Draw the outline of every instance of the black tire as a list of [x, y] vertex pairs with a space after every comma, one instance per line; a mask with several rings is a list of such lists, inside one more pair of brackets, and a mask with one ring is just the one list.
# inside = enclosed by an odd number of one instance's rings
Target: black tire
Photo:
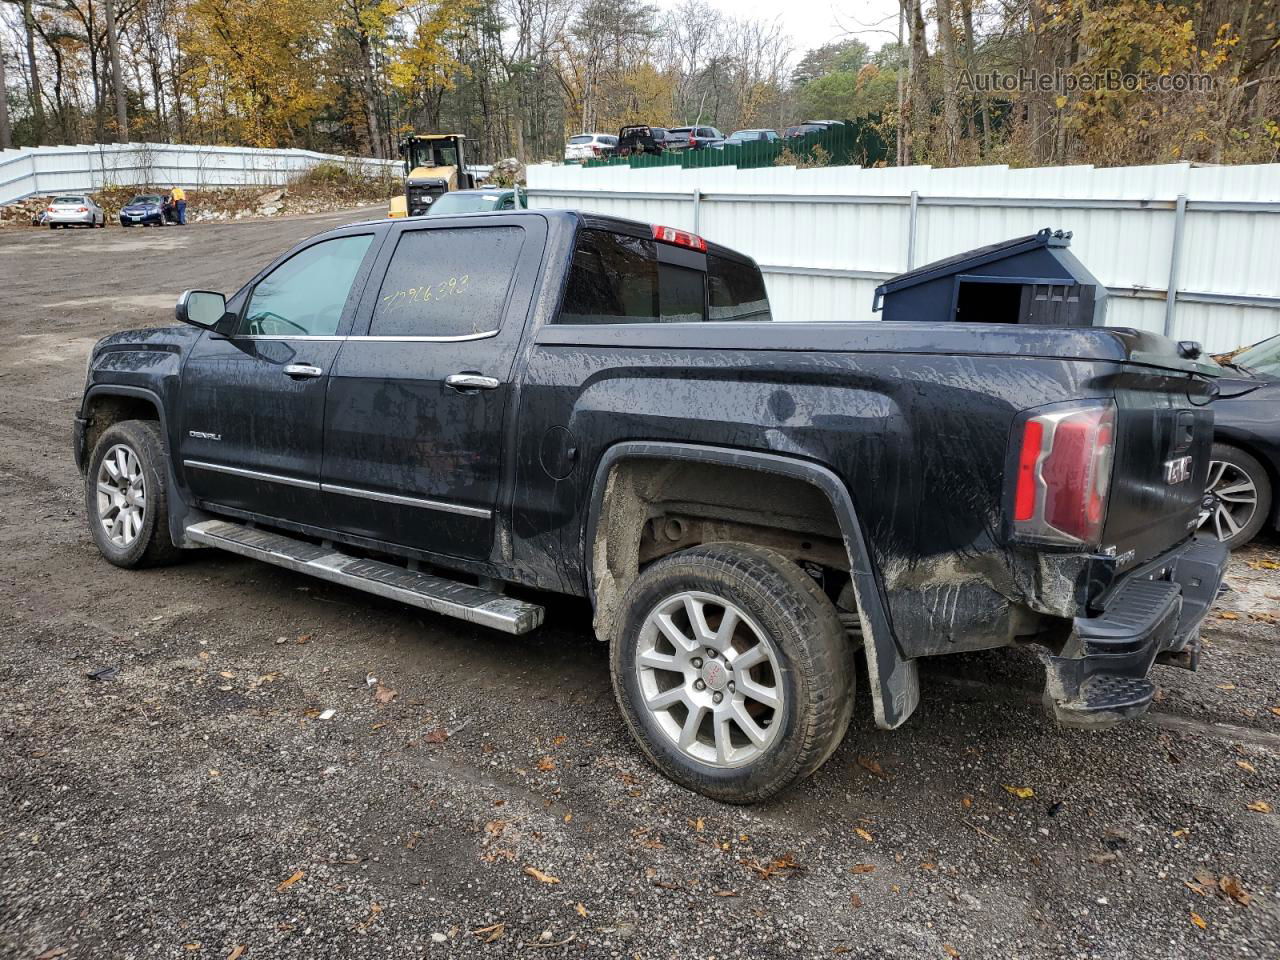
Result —
[[[1271, 515], [1273, 500], [1273, 490], [1270, 476], [1261, 462], [1242, 449], [1223, 443], [1215, 443], [1212, 448], [1210, 474], [1210, 487], [1206, 492], [1207, 499], [1212, 505], [1202, 523], [1202, 527], [1233, 550], [1250, 542], [1267, 523]], [[1251, 515], [1238, 504], [1219, 501], [1214, 492], [1235, 487], [1244, 475], [1252, 483], [1257, 498]], [[1230, 514], [1230, 520], [1222, 516], [1223, 508]], [[1231, 530], [1233, 524], [1238, 528], [1233, 534]], [[1226, 470], [1219, 469], [1225, 463]]]
[[[156, 421], [129, 420], [113, 424], [105, 430], [94, 447], [85, 476], [85, 504], [91, 535], [103, 556], [114, 565], [131, 569], [174, 562], [182, 552], [173, 543], [169, 534], [167, 510], [167, 463], [164, 443]], [[127, 447], [140, 461], [145, 507], [142, 512], [140, 528], [128, 543], [114, 543], [103, 523], [99, 505], [98, 476], [108, 452], [119, 446]]]
[[[641, 573], [626, 593], [610, 646], [611, 671], [616, 700], [629, 729], [648, 758], [671, 780], [714, 799], [743, 804], [764, 800], [817, 770], [840, 744], [852, 714], [855, 675], [851, 648], [833, 604], [808, 575], [783, 555], [761, 547], [737, 543], [714, 543], [698, 546], [658, 561]], [[752, 746], [741, 723], [735, 726], [742, 748], [756, 753], [736, 766], [701, 760], [682, 749], [669, 725], [687, 723], [692, 710], [678, 705], [661, 718], [646, 706], [637, 656], [649, 615], [688, 591], [730, 602], [756, 623], [771, 645], [779, 671], [765, 664], [773, 689], [782, 691], [782, 706], [753, 716], [767, 721], [768, 743]], [[724, 683], [720, 675], [688, 672], [687, 665], [682, 671], [661, 671], [673, 683], [662, 692], [678, 687], [690, 698], [704, 698], [712, 688], [703, 678]], [[715, 752], [716, 746], [701, 735], [709, 719], [714, 734], [716, 706], [705, 705], [698, 710], [696, 750]], [[710, 627], [716, 605], [708, 601], [704, 622]], [[729, 669], [728, 677], [742, 677], [751, 671]], [[735, 689], [730, 685], [718, 689], [722, 698]], [[718, 662], [732, 665], [734, 661], [722, 656]], [[732, 643], [742, 645], [740, 630]], [[683, 622], [693, 635], [687, 613]], [[683, 722], [676, 714], [684, 708]]]

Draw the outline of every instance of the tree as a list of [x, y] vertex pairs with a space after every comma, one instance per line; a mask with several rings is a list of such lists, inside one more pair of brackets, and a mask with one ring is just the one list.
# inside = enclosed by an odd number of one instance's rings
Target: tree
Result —
[[9, 149], [12, 145], [12, 138], [9, 111], [8, 93], [3, 36], [0, 34], [0, 149]]
[[130, 140], [126, 104], [126, 95], [122, 78], [120, 51], [115, 16], [114, 0], [104, 0], [104, 4], [112, 84], [114, 94], [118, 132], [118, 141], [126, 144]]

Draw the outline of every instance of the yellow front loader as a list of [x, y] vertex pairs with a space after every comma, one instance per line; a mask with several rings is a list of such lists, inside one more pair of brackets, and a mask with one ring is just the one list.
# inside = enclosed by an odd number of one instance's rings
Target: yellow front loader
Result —
[[475, 188], [474, 177], [467, 172], [464, 155], [464, 136], [459, 134], [426, 134], [407, 136], [399, 145], [406, 173], [405, 194], [391, 199], [388, 217], [420, 216], [427, 213], [432, 203], [440, 196], [449, 191]]

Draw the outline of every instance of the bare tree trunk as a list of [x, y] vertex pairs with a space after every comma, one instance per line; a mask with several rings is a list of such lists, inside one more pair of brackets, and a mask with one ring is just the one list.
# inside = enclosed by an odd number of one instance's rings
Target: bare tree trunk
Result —
[[[13, 147], [10, 123], [3, 43], [0, 42], [0, 149], [8, 149]], [[0, 41], [4, 38], [0, 37]]]
[[928, 54], [926, 45], [925, 26], [921, 0], [908, 0], [909, 21], [908, 112], [907, 164], [916, 160], [915, 142], [922, 121], [928, 117], [928, 109], [926, 79]]
[[26, 50], [28, 62], [30, 89], [32, 105], [32, 136], [34, 145], [39, 145], [44, 138], [45, 132], [45, 120], [43, 106], [43, 97], [35, 52], [35, 39], [36, 29], [31, 0], [23, 0], [23, 18], [26, 31]]
[[129, 133], [125, 92], [120, 61], [119, 41], [116, 26], [114, 7], [114, 0], [104, 0], [105, 15], [107, 30], [108, 51], [110, 60], [112, 84], [115, 97], [115, 108], [118, 131], [117, 141], [121, 143], [129, 143]]
[[906, 0], [899, 0], [899, 8], [897, 24], [897, 46], [899, 61], [895, 69], [897, 84], [897, 123], [896, 146], [896, 165], [902, 166], [907, 164], [907, 147], [905, 105], [905, 75], [902, 67], [901, 56], [903, 48], [903, 30], [906, 13]]
[[[972, 0], [960, 0], [964, 33], [964, 50], [965, 66], [971, 78], [977, 69], [976, 42], [973, 19]], [[987, 156], [991, 149], [989, 108], [987, 98], [979, 93], [976, 97], [977, 116], [979, 128], [982, 156]]]
[[383, 158], [383, 142], [378, 114], [376, 85], [373, 71], [371, 38], [363, 29], [359, 29], [357, 37], [361, 58], [361, 88], [369, 139], [370, 149], [373, 157]]
[[944, 112], [944, 156], [949, 166], [958, 163], [961, 135], [961, 125], [958, 102], [957, 77], [957, 67], [958, 57], [954, 23], [952, 13], [951, 0], [935, 0], [935, 12], [938, 23], [940, 43], [942, 50], [942, 77]]

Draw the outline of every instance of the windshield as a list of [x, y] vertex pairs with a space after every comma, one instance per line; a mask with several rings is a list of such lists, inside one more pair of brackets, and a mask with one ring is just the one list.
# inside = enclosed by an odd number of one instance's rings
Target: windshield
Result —
[[578, 135], [570, 138], [569, 143], [572, 144], [583, 144], [590, 143], [593, 138], [589, 135]]
[[1269, 378], [1280, 379], [1280, 335], [1260, 342], [1232, 357], [1229, 362], [1249, 373]]
[[452, 141], [431, 141], [415, 140], [410, 142], [408, 153], [409, 172], [418, 167], [432, 167], [457, 166], [457, 150]]
[[456, 214], [491, 211], [497, 209], [503, 198], [502, 192], [485, 191], [473, 193], [465, 192], [447, 193], [443, 195], [432, 204], [429, 211], [429, 215]]
[[79, 196], [60, 196], [51, 201], [55, 204], [81, 204], [85, 203], [84, 198]]
[[139, 204], [160, 204], [162, 201], [160, 196], [156, 195], [140, 195], [135, 197], [130, 201], [130, 205]]

